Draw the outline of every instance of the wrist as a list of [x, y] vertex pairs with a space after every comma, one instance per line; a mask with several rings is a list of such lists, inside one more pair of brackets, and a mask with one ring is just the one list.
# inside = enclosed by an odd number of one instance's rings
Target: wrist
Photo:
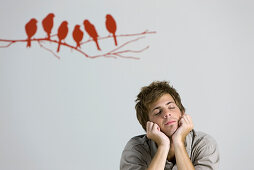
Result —
[[161, 140], [161, 141], [157, 143], [158, 147], [160, 146], [164, 148], [169, 148], [170, 147], [170, 143], [169, 139], [167, 140]]
[[168, 152], [170, 148], [170, 145], [168, 144], [159, 144], [158, 146], [158, 150], [163, 150]]
[[170, 147], [170, 143], [169, 139], [167, 140], [160, 139], [162, 140], [158, 140], [156, 143], [158, 147], [161, 147], [165, 149]]
[[184, 142], [185, 140], [181, 138], [174, 138], [173, 140], [172, 138], [174, 146], [184, 146]]

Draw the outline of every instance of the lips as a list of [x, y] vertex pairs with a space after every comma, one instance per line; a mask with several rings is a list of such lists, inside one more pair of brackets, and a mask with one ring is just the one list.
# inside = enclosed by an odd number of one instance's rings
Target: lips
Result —
[[168, 122], [164, 124], [166, 125], [170, 125], [175, 123], [177, 121], [171, 120], [173, 121], [168, 121]]

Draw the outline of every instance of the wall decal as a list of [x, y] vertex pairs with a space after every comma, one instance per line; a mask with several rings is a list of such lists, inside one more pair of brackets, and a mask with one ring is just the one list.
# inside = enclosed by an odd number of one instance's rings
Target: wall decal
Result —
[[31, 37], [35, 35], [33, 34], [35, 34], [37, 30], [37, 26], [36, 23], [37, 25], [37, 20], [33, 18], [25, 25], [25, 30], [28, 37], [27, 40], [27, 47], [31, 47]]
[[[28, 39], [20, 39], [14, 40], [4, 39], [0, 39], [0, 42], [5, 43], [5, 45], [0, 45], [0, 48], [7, 48], [16, 43], [20, 42], [24, 42], [27, 44], [26, 48], [31, 48], [33, 42], [38, 42], [39, 46], [53, 54], [56, 58], [60, 59], [60, 57], [57, 53], [64, 47], [72, 49], [80, 53], [86, 57], [91, 59], [100, 57], [115, 58], [140, 59], [135, 56], [130, 56], [130, 54], [140, 53], [148, 49], [149, 45], [141, 49], [136, 50], [128, 49], [128, 45], [132, 43], [136, 42], [141, 39], [145, 38], [145, 35], [150, 34], [155, 34], [156, 32], [147, 30], [143, 32], [139, 33], [129, 34], [116, 34], [117, 30], [117, 23], [113, 16], [109, 14], [106, 15], [105, 20], [105, 27], [109, 34], [108, 36], [99, 36], [95, 26], [87, 19], [83, 20], [83, 25], [76, 24], [72, 32], [72, 37], [76, 44], [74, 45], [66, 42], [65, 40], [69, 32], [68, 21], [63, 21], [58, 28], [57, 33], [52, 35], [52, 30], [54, 25], [54, 21], [55, 13], [50, 13], [42, 20], [41, 24], [46, 35], [46, 37], [42, 38], [35, 38], [38, 25], [39, 27], [38, 21], [34, 18], [30, 19], [25, 26], [25, 31]], [[98, 53], [94, 55], [89, 54], [81, 49], [82, 45], [88, 44], [89, 43], [94, 43]], [[100, 46], [100, 42], [107, 39], [112, 39], [114, 44], [114, 48], [106, 51], [101, 49]], [[57, 48], [56, 51], [49, 48], [44, 45], [45, 42], [51, 42], [50, 46], [51, 45], [57, 44]], [[125, 37], [134, 37], [121, 43], [116, 40]], [[83, 41], [84, 34], [89, 35], [90, 39]]]
[[80, 25], [76, 25], [73, 31], [73, 38], [75, 41], [77, 45], [76, 44], [76, 48], [81, 48], [80, 43], [82, 41], [83, 37], [83, 33], [80, 29]]
[[48, 40], [50, 40], [50, 36], [52, 28], [53, 28], [53, 23], [54, 25], [53, 19], [55, 15], [52, 13], [49, 14], [43, 19], [42, 24], [44, 30], [47, 34]]
[[116, 23], [113, 17], [109, 14], [107, 14], [106, 17], [106, 27], [110, 34], [111, 32], [113, 35], [114, 41], [116, 46], [117, 46], [117, 42], [116, 35], [115, 36], [116, 30], [117, 28]]
[[96, 30], [93, 24], [91, 24], [87, 19], [86, 21], [85, 19], [84, 24], [85, 29], [88, 34], [93, 40], [96, 44], [97, 48], [99, 51], [101, 50], [98, 43], [98, 35]]
[[57, 52], [59, 52], [61, 44], [61, 41], [65, 39], [68, 33], [68, 22], [67, 21], [63, 21], [58, 29], [58, 31], [57, 36], [59, 40], [58, 45]]

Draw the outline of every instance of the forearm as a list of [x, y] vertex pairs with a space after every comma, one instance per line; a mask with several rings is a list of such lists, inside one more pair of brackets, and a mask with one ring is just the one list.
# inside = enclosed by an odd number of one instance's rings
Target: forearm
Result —
[[150, 164], [148, 168], [148, 170], [164, 170], [165, 166], [168, 153], [169, 149], [169, 147], [167, 146], [159, 146], [157, 151]]
[[175, 157], [178, 170], [195, 170], [195, 169], [188, 155], [185, 147], [183, 142], [179, 142], [179, 143], [174, 144], [175, 152]]

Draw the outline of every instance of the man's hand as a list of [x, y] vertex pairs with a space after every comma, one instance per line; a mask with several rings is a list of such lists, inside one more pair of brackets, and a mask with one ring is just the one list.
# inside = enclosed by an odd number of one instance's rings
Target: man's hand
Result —
[[160, 127], [155, 123], [148, 121], [146, 127], [147, 137], [155, 142], [159, 146], [165, 146], [169, 149], [170, 144], [170, 140], [169, 139], [164, 133], [160, 131]]
[[174, 144], [179, 143], [184, 143], [185, 139], [185, 138], [188, 134], [193, 128], [193, 125], [191, 116], [187, 114], [183, 114], [183, 115], [180, 120], [179, 122], [179, 126], [175, 133], [173, 134], [172, 139]]
[[158, 145], [158, 149], [151, 162], [147, 169], [148, 170], [164, 170], [168, 153], [169, 152], [170, 142], [169, 138], [162, 132], [160, 131], [160, 127], [155, 123], [148, 121], [146, 125], [146, 127], [147, 137], [152, 140]]
[[178, 170], [195, 170], [195, 169], [189, 157], [184, 144], [185, 139], [189, 132], [193, 129], [193, 125], [192, 120], [190, 116], [186, 114], [183, 114], [179, 122], [179, 126], [178, 128], [173, 135], [172, 138], [174, 146], [176, 162]]

